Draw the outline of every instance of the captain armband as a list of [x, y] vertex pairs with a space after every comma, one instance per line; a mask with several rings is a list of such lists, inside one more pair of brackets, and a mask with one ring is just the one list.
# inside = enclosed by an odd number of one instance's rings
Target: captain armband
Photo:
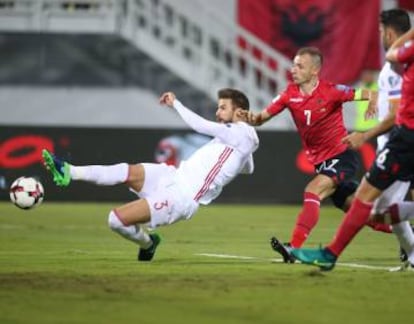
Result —
[[359, 88], [355, 90], [354, 96], [354, 100], [359, 101], [357, 100], [362, 100], [362, 90], [363, 89]]

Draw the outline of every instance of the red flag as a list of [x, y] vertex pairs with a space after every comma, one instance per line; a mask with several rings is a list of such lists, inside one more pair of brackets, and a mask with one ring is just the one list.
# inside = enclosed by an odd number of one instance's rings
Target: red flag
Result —
[[412, 11], [414, 11], [414, 1], [412, 0], [398, 0], [398, 7], [401, 8]]
[[292, 59], [298, 48], [305, 46], [316, 46], [320, 48], [324, 56], [324, 64], [322, 72], [322, 77], [330, 81], [341, 83], [350, 83], [356, 81], [362, 69], [380, 69], [381, 51], [379, 43], [379, 0], [366, 1], [356, 0], [303, 0], [299, 1], [283, 0], [238, 0], [238, 18], [239, 24], [288, 57]]

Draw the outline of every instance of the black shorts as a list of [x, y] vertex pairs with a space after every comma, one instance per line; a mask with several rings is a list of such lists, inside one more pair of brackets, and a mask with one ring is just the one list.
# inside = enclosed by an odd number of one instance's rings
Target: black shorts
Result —
[[327, 176], [333, 179], [336, 184], [354, 179], [359, 166], [358, 156], [356, 152], [352, 150], [347, 150], [332, 158], [328, 159], [321, 163], [315, 166], [315, 172], [318, 174], [322, 174]]
[[390, 135], [390, 138], [384, 149], [379, 152], [378, 153], [375, 161], [365, 176], [368, 182], [375, 187], [381, 190], [384, 190], [397, 180], [404, 181], [414, 181], [414, 130], [409, 129], [404, 126], [397, 126], [399, 127], [394, 127]]
[[347, 150], [342, 153], [315, 166], [315, 170], [317, 174], [323, 174], [333, 179], [337, 186], [336, 190], [330, 197], [334, 205], [338, 208], [343, 209], [346, 199], [355, 192], [358, 186], [358, 182], [354, 179], [359, 166], [358, 154], [352, 150]]

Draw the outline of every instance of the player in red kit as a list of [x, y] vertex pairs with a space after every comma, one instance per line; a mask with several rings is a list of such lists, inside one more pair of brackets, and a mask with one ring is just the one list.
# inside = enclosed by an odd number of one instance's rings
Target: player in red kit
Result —
[[[304, 263], [318, 266], [323, 270], [331, 270], [335, 265], [337, 259], [368, 220], [374, 200], [379, 197], [382, 192], [397, 180], [406, 181], [413, 180], [414, 176], [414, 29], [411, 29], [397, 40], [387, 51], [386, 59], [392, 63], [399, 63], [403, 65], [404, 71], [400, 105], [397, 111], [396, 124], [385, 147], [378, 153], [375, 161], [363, 179], [356, 192], [354, 201], [345, 216], [333, 240], [327, 247], [319, 249], [294, 249], [290, 252], [298, 259]], [[405, 219], [396, 206], [392, 205], [387, 213], [381, 220], [397, 224]], [[414, 253], [411, 253], [402, 269], [414, 270]], [[413, 216], [414, 212], [413, 203], [405, 209], [405, 216]]]
[[290, 255], [290, 248], [297, 248], [301, 247], [318, 221], [321, 201], [330, 196], [336, 207], [346, 210], [357, 187], [357, 182], [353, 180], [359, 164], [356, 152], [349, 150], [346, 144], [342, 143], [342, 138], [347, 135], [342, 113], [343, 103], [349, 101], [371, 99], [371, 105], [376, 99], [376, 92], [372, 92], [368, 89], [358, 90], [342, 85], [338, 85], [319, 79], [319, 75], [322, 65], [322, 55], [318, 48], [310, 47], [300, 48], [294, 58], [291, 70], [293, 82], [289, 84], [286, 90], [276, 97], [268, 107], [258, 114], [249, 113], [249, 122], [253, 125], [257, 126], [262, 124], [285, 109], [289, 109], [301, 138], [308, 159], [315, 167], [316, 176], [308, 183], [305, 189], [303, 207], [297, 218], [296, 224], [289, 243], [283, 244], [275, 237], [271, 238], [271, 244], [273, 249], [282, 255], [285, 262], [293, 262], [294, 258]]

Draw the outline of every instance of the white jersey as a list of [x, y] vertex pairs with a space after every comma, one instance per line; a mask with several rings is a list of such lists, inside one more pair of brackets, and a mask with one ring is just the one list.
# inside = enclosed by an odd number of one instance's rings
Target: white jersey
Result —
[[[394, 70], [389, 62], [386, 62], [382, 68], [379, 75], [378, 82], [378, 118], [380, 122], [386, 117], [389, 112], [390, 107], [389, 100], [395, 99], [399, 99], [401, 96], [402, 79], [400, 75]], [[381, 150], [387, 142], [389, 137], [389, 133], [387, 133], [382, 135], [377, 138], [377, 151]]]
[[[401, 95], [402, 79], [400, 75], [392, 69], [392, 65], [388, 62], [386, 62], [381, 70], [378, 80], [378, 120], [383, 121], [389, 112], [390, 108], [389, 100], [395, 99], [399, 99]], [[385, 212], [390, 205], [403, 201], [409, 188], [409, 182], [396, 181], [392, 185], [382, 192], [382, 194], [375, 201], [371, 213], [374, 214], [380, 214]], [[379, 151], [383, 149], [389, 139], [389, 133], [385, 133], [377, 138], [377, 150]]]
[[252, 154], [258, 149], [259, 141], [255, 128], [243, 122], [231, 123], [226, 124], [209, 121], [197, 115], [185, 107], [178, 100], [174, 100], [174, 107], [188, 125], [199, 133], [205, 134], [214, 137], [212, 140], [204, 145], [192, 154], [188, 159], [181, 162], [176, 173], [178, 183], [180, 183], [183, 191], [190, 197], [201, 204], [208, 204], [219, 195], [223, 187], [236, 177], [240, 173], [252, 173], [254, 168], [253, 158]]

